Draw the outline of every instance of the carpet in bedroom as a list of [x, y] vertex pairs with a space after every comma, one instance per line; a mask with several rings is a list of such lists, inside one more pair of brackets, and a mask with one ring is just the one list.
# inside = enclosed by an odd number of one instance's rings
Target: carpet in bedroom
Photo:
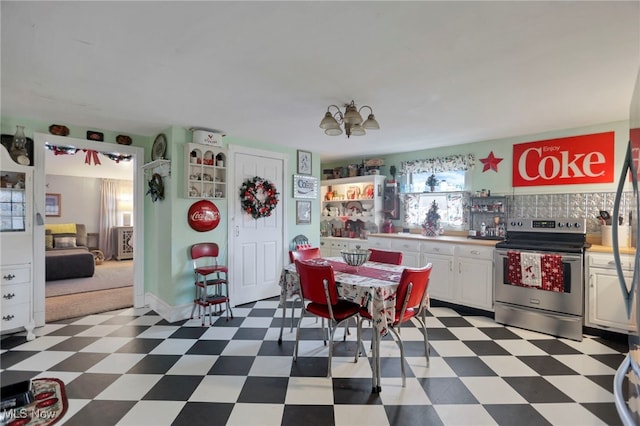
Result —
[[45, 287], [45, 297], [51, 297], [86, 292], [124, 287], [133, 286], [134, 263], [131, 259], [126, 261], [106, 261], [100, 265], [96, 265], [94, 276], [86, 278], [79, 278], [51, 281], [47, 281]]
[[46, 282], [45, 291], [46, 296], [45, 303], [45, 322], [49, 323], [60, 320], [104, 312], [133, 306], [133, 283], [134, 261], [107, 261], [100, 265], [96, 265], [94, 277], [51, 281]]

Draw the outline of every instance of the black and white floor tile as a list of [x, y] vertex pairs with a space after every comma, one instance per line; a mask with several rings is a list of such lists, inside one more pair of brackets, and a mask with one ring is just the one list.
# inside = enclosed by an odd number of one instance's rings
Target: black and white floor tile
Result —
[[[320, 325], [312, 318], [305, 319], [298, 361], [292, 362], [295, 334], [286, 327], [282, 344], [277, 344], [282, 313], [276, 298], [233, 308], [234, 319], [218, 318], [214, 325], [202, 327], [199, 319], [169, 323], [149, 309], [128, 309], [57, 322], [35, 330], [38, 337], [29, 343], [21, 333], [2, 338], [0, 361], [0, 378], [3, 384], [39, 377], [57, 377], [65, 382], [70, 407], [59, 424], [72, 425], [332, 425], [402, 425], [413, 424], [448, 425], [620, 425], [613, 398], [613, 375], [628, 349], [625, 340], [586, 336], [581, 343], [496, 324], [491, 318], [461, 314], [450, 308], [433, 307], [427, 321], [431, 346], [431, 364], [427, 367], [420, 330], [411, 326], [401, 329], [408, 361], [406, 388], [402, 384], [398, 347], [388, 334], [381, 343], [382, 393], [371, 393], [370, 351], [355, 364], [356, 336], [354, 324], [345, 343], [343, 330], [337, 330], [332, 378], [327, 378], [327, 348], [323, 345]], [[365, 332], [365, 347], [370, 348], [371, 330]]]

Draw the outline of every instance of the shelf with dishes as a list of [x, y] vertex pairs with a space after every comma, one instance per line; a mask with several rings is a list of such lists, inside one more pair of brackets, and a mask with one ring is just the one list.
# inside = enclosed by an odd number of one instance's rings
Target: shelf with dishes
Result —
[[193, 143], [189, 143], [185, 145], [185, 198], [227, 198], [227, 151], [216, 147]]

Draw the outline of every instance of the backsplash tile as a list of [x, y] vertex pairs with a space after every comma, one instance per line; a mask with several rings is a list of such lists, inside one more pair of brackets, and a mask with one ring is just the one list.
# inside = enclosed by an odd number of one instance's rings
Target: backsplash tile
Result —
[[[600, 223], [597, 218], [600, 210], [606, 210], [613, 216], [615, 193], [610, 192], [580, 194], [572, 193], [558, 194], [516, 195], [510, 196], [509, 218], [524, 218], [529, 217], [552, 218], [556, 217], [587, 218], [587, 233], [600, 233]], [[624, 219], [624, 223], [628, 222], [628, 210], [633, 197], [631, 192], [622, 193], [620, 204], [620, 214]]]

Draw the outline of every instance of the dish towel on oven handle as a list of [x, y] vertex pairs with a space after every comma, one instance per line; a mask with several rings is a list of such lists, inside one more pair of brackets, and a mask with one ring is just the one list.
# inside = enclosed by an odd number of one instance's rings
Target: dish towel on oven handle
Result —
[[521, 252], [521, 265], [522, 279], [521, 277], [522, 284], [537, 287], [542, 287], [542, 278], [541, 255], [538, 253]]
[[544, 290], [559, 292], [565, 292], [564, 283], [564, 274], [562, 260], [562, 256], [558, 254], [546, 254], [541, 256], [542, 280], [542, 286]]

